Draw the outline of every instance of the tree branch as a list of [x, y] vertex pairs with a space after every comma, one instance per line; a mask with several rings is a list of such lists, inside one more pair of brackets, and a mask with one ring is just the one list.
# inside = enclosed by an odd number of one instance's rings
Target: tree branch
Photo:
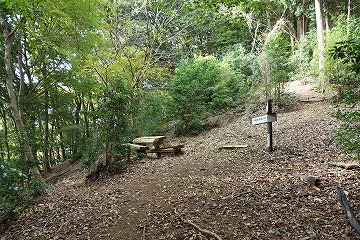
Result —
[[194, 228], [205, 236], [209, 238], [213, 238], [217, 240], [222, 240], [222, 238], [220, 236], [215, 233], [205, 229], [201, 228], [197, 225], [189, 220], [183, 218], [178, 214], [176, 208], [175, 210], [175, 215], [180, 218], [180, 220]]

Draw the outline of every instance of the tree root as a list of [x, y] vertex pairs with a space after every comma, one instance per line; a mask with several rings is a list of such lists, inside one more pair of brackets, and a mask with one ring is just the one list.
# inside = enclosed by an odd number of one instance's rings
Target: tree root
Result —
[[320, 179], [316, 178], [312, 176], [302, 175], [304, 174], [298, 174], [292, 173], [291, 175], [295, 177], [297, 177], [304, 181], [309, 183], [311, 185], [317, 187], [319, 187], [320, 183]]
[[346, 213], [348, 218], [351, 225], [356, 231], [359, 235], [360, 233], [360, 225], [355, 216], [355, 215], [350, 207], [350, 206], [346, 197], [346, 195], [343, 189], [339, 187], [338, 188], [339, 201]]
[[347, 170], [359, 169], [360, 167], [360, 165], [357, 163], [352, 163], [336, 162], [330, 162], [329, 165], [332, 166], [339, 167], [343, 168]]
[[175, 213], [178, 218], [186, 224], [187, 224], [195, 229], [205, 236], [209, 238], [212, 238], [218, 240], [222, 240], [222, 238], [218, 235], [215, 233], [205, 229], [201, 228], [197, 225], [189, 220], [183, 218], [178, 214], [176, 209], [175, 208]]

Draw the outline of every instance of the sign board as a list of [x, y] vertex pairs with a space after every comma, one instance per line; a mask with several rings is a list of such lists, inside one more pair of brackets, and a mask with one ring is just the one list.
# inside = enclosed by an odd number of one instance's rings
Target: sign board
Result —
[[271, 113], [273, 114], [268, 114], [263, 116], [255, 117], [251, 119], [251, 124], [255, 125], [260, 124], [274, 122], [278, 121], [277, 120], [276, 113]]

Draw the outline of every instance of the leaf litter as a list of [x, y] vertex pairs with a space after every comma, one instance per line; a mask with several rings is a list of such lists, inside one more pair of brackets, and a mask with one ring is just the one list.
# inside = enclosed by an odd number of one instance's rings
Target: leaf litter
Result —
[[[358, 170], [345, 170], [331, 166], [327, 163], [337, 161], [347, 161], [352, 157], [340, 153], [338, 144], [333, 140], [333, 135], [339, 123], [330, 117], [334, 111], [329, 102], [318, 102], [314, 103], [299, 103], [293, 111], [278, 111], [278, 122], [274, 123], [274, 142], [275, 150], [272, 154], [266, 153], [266, 125], [251, 126], [249, 122], [249, 115], [240, 116], [229, 123], [195, 137], [175, 138], [171, 140], [185, 143], [184, 154], [176, 157], [164, 156], [158, 159], [150, 156], [129, 166], [126, 171], [97, 181], [91, 184], [85, 184], [85, 173], [77, 169], [69, 171], [50, 187], [44, 196], [26, 212], [10, 223], [0, 240], [35, 239], [138, 239], [146, 240], [173, 239], [201, 240], [209, 238], [181, 220], [186, 219], [200, 227], [215, 233], [225, 240], [236, 239], [359, 239], [350, 226], [343, 211], [337, 201], [337, 187], [342, 186], [346, 191], [355, 213], [360, 213], [360, 207], [358, 189], [360, 180]], [[318, 178], [321, 182], [318, 189], [290, 174], [302, 174]], [[247, 144], [247, 148], [232, 150], [218, 150], [223, 144]], [[55, 168], [53, 175], [60, 173]]]

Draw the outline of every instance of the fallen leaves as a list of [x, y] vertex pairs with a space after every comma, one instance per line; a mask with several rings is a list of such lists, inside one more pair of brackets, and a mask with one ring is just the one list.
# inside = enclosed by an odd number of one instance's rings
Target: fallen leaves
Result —
[[[52, 188], [48, 189], [47, 194], [26, 213], [21, 215], [8, 227], [1, 240], [34, 239], [131, 239], [155, 240], [162, 239], [170, 240], [175, 239], [198, 240], [207, 239], [202, 233], [177, 218], [172, 210], [177, 209], [184, 217], [202, 228], [216, 233], [223, 239], [295, 239], [299, 240], [316, 239], [355, 239], [356, 235], [349, 225], [337, 201], [336, 189], [339, 184], [349, 191], [349, 198], [359, 200], [358, 189], [360, 182], [357, 170], [346, 170], [328, 165], [332, 162], [346, 162], [348, 156], [339, 153], [337, 144], [331, 138], [338, 124], [331, 116], [332, 110], [326, 102], [302, 105], [294, 112], [278, 113], [278, 122], [274, 124], [274, 140], [275, 152], [271, 154], [266, 153], [266, 130], [264, 126], [251, 126], [246, 115], [223, 127], [215, 129], [196, 137], [176, 139], [181, 142], [186, 142], [183, 155], [178, 157], [146, 158], [128, 168], [127, 172], [103, 180], [90, 185], [84, 184], [85, 174], [78, 171], [68, 171]], [[318, 190], [289, 175], [294, 173], [318, 177], [322, 180]], [[219, 147], [225, 145], [245, 144], [249, 147], [225, 151], [216, 151]], [[355, 212], [360, 212], [360, 201], [352, 201]]]

